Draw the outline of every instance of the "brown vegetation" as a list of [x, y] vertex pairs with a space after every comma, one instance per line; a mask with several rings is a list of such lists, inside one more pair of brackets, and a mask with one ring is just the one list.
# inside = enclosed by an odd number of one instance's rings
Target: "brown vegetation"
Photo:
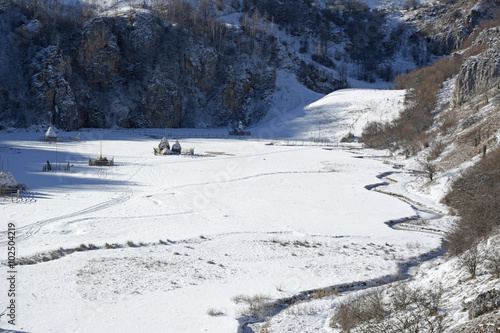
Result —
[[407, 74], [398, 75], [395, 79], [395, 87], [398, 89], [407, 89], [407, 94], [405, 100], [407, 106], [398, 119], [389, 124], [369, 123], [365, 128], [362, 135], [365, 144], [373, 148], [403, 148], [407, 155], [411, 155], [429, 145], [430, 138], [427, 132], [434, 121], [434, 110], [436, 106], [438, 98], [438, 93], [442, 83], [458, 72], [463, 60], [461, 56], [456, 55], [451, 57], [439, 59], [433, 66], [427, 67], [413, 71]]
[[404, 282], [383, 292], [368, 292], [349, 297], [344, 300], [336, 307], [336, 311], [329, 323], [331, 328], [341, 326], [343, 332], [432, 332], [441, 333], [446, 330], [445, 319], [439, 312], [443, 298], [444, 291], [440, 285], [432, 289], [425, 290], [410, 287]]
[[471, 248], [483, 238], [488, 236], [496, 227], [500, 226], [500, 207], [497, 202], [500, 202], [500, 170], [498, 166], [500, 162], [500, 148], [490, 152], [479, 162], [465, 171], [460, 178], [456, 180], [452, 187], [452, 191], [442, 199], [444, 203], [457, 211], [460, 218], [455, 224], [446, 237], [449, 250], [451, 255], [458, 255]]

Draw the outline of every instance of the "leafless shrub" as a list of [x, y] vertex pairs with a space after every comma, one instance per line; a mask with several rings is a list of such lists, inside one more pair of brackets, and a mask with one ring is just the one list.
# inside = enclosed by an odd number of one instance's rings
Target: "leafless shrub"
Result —
[[224, 312], [223, 311], [212, 308], [209, 308], [207, 311], [207, 313], [208, 315], [213, 317], [215, 316], [219, 316], [224, 315]]
[[247, 306], [241, 310], [240, 313], [243, 317], [246, 317], [258, 319], [263, 319], [271, 314], [275, 309], [277, 305], [269, 301], [272, 299], [268, 296], [259, 294], [253, 296], [239, 295], [232, 298], [235, 303], [243, 303]]
[[434, 177], [438, 170], [438, 168], [436, 164], [429, 162], [425, 162], [423, 163], [422, 164], [422, 171], [428, 176], [430, 181], [433, 181]]
[[368, 292], [360, 295], [348, 298], [337, 306], [337, 310], [330, 322], [330, 327], [334, 327], [339, 324], [342, 328], [342, 331], [347, 332], [360, 324], [374, 320], [374, 321], [379, 322], [385, 318], [386, 312], [383, 302], [382, 292]]
[[433, 288], [426, 291], [423, 298], [421, 299], [425, 300], [422, 302], [423, 306], [428, 312], [429, 316], [436, 316], [441, 305], [443, 297], [444, 291], [444, 290], [440, 284], [439, 284]]
[[427, 157], [427, 161], [429, 162], [437, 159], [442, 153], [446, 147], [446, 146], [442, 141], [438, 141], [434, 143], [429, 150], [429, 154]]
[[366, 146], [373, 148], [385, 148], [389, 146], [393, 136], [390, 124], [386, 124], [379, 122], [369, 122], [364, 128], [362, 134], [362, 140]]
[[339, 324], [342, 328], [342, 332], [348, 332], [359, 324], [359, 314], [361, 311], [359, 303], [355, 297], [349, 297], [344, 301], [339, 304], [336, 308], [336, 312], [330, 321], [330, 327], [334, 328]]
[[318, 136], [319, 137], [310, 137], [309, 140], [314, 143], [330, 143], [330, 139], [326, 137], [322, 137]]
[[350, 143], [354, 142], [355, 138], [355, 135], [352, 133], [350, 131], [347, 135], [342, 138], [341, 138], [340, 142], [345, 143]]
[[447, 112], [443, 117], [443, 121], [440, 127], [441, 133], [445, 135], [451, 133], [455, 131], [458, 123], [458, 118], [456, 113], [454, 112]]
[[295, 303], [287, 309], [287, 313], [294, 315], [314, 315], [318, 313], [319, 311], [320, 310], [316, 307], [306, 303]]
[[391, 329], [383, 332], [445, 332], [445, 316], [438, 313], [443, 299], [444, 290], [440, 284], [432, 289], [424, 290], [415, 287], [411, 287], [405, 282], [389, 291], [392, 292], [390, 297], [393, 311], [390, 317]]
[[391, 296], [391, 301], [392, 305], [396, 311], [402, 311], [407, 309], [409, 305], [413, 302], [415, 298], [414, 296], [415, 290], [410, 289], [406, 283], [403, 283], [393, 288]]
[[459, 257], [459, 262], [462, 267], [466, 268], [472, 278], [476, 277], [477, 268], [482, 259], [482, 257], [478, 249], [478, 245], [476, 244], [477, 245], [471, 247], [464, 253]]
[[497, 247], [495, 247], [488, 249], [487, 254], [486, 252], [485, 258], [487, 262], [487, 267], [492, 270], [496, 277], [496, 278], [500, 278], [500, 250], [497, 244]]
[[383, 302], [382, 292], [372, 292], [374, 293], [369, 293], [366, 297], [364, 304], [367, 309], [365, 311], [365, 316], [364, 321], [369, 321], [373, 319], [377, 321], [384, 319], [386, 312]]

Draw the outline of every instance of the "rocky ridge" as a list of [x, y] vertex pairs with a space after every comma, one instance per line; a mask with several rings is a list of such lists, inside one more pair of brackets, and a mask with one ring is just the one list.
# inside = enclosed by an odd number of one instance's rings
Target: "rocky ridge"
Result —
[[[360, 2], [338, 1], [334, 3], [310, 0], [299, 4], [289, 0], [277, 5], [272, 2], [247, 0], [218, 6], [201, 1], [195, 5], [174, 1], [172, 6], [184, 6], [181, 11], [166, 10], [146, 3], [134, 6], [130, 10], [98, 13], [87, 7], [69, 8], [63, 7], [40, 9], [30, 2], [24, 6], [5, 0], [0, 3], [0, 37], [7, 47], [0, 55], [0, 76], [10, 78], [0, 83], [0, 112], [4, 125], [21, 127], [51, 121], [59, 128], [69, 130], [84, 127], [218, 127], [242, 121], [247, 126], [258, 123], [274, 106], [275, 94], [279, 93], [276, 78], [279, 70], [295, 74], [299, 82], [309, 89], [324, 94], [347, 86], [347, 76], [369, 81], [390, 80], [397, 74], [428, 63], [461, 44], [482, 20], [492, 15], [492, 0], [482, 0], [449, 10], [445, 0], [431, 5], [397, 9], [371, 10]], [[458, 16], [455, 25], [443, 32], [439, 26]], [[240, 16], [239, 24], [224, 22], [226, 15]], [[464, 90], [469, 89], [472, 81], [464, 78]], [[479, 88], [491, 82], [477, 82]]]

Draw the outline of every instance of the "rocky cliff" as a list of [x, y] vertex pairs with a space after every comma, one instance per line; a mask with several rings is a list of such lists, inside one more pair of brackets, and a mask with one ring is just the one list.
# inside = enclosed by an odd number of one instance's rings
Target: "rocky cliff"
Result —
[[[51, 120], [57, 127], [68, 130], [84, 127], [216, 127], [242, 121], [246, 126], [257, 123], [274, 107], [275, 94], [279, 92], [276, 73], [280, 70], [295, 74], [299, 82], [309, 89], [325, 94], [347, 86], [347, 76], [367, 81], [390, 80], [398, 73], [428, 64], [433, 58], [460, 44], [469, 31], [491, 12], [490, 0], [479, 0], [480, 6], [467, 6], [462, 15], [469, 26], [447, 35], [436, 28], [439, 24], [435, 17], [451, 18], [445, 3], [412, 9], [372, 10], [360, 2], [342, 1], [335, 2], [286, 0], [281, 2], [245, 0], [240, 2], [222, 3], [173, 1], [163, 5], [159, 1], [120, 11], [97, 12], [90, 6], [69, 7], [57, 0], [45, 5], [40, 2], [2, 0], [0, 4], [0, 40], [5, 46], [0, 53], [0, 113], [4, 126], [25, 126]], [[493, 81], [464, 73], [463, 90], [480, 89]], [[489, 61], [479, 67], [495, 66]], [[457, 99], [467, 98], [464, 91]], [[402, 20], [396, 17], [398, 13], [406, 17]], [[431, 22], [432, 29], [423, 29]], [[225, 17], [238, 17], [236, 21]]]
[[469, 55], [462, 66], [456, 80], [453, 101], [455, 105], [459, 105], [469, 100], [474, 96], [481, 93], [485, 93], [493, 87], [500, 85], [500, 28], [497, 27], [484, 30], [473, 43], [469, 49]]

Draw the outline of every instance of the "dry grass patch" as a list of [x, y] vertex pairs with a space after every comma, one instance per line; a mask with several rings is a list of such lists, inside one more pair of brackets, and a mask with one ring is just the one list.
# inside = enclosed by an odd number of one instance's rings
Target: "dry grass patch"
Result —
[[240, 316], [247, 318], [252, 318], [258, 320], [262, 320], [271, 315], [275, 310], [277, 306], [273, 301], [272, 303], [270, 296], [261, 294], [258, 294], [253, 296], [245, 295], [238, 295], [232, 298], [233, 302], [237, 304], [243, 304], [246, 306], [240, 310]]
[[220, 310], [212, 308], [209, 308], [207, 311], [207, 313], [208, 315], [213, 317], [220, 316], [224, 315], [224, 312]]

